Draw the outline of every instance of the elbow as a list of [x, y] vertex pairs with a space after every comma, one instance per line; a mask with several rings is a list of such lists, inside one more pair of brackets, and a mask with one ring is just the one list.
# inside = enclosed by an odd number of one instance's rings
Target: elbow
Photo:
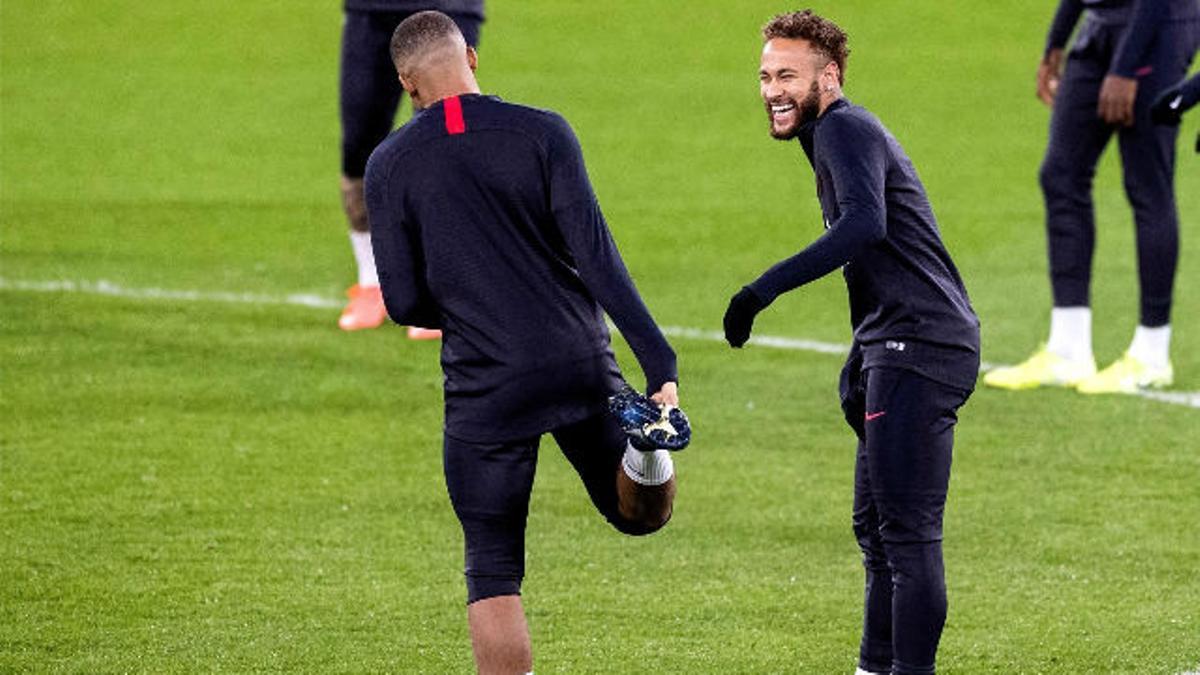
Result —
[[854, 229], [861, 233], [861, 240], [864, 245], [873, 245], [883, 241], [887, 236], [887, 228], [886, 213], [880, 209], [864, 209], [853, 217], [861, 226]]
[[887, 228], [884, 220], [881, 217], [877, 222], [872, 224], [865, 232], [864, 243], [867, 245], [874, 245], [883, 241], [887, 236]]

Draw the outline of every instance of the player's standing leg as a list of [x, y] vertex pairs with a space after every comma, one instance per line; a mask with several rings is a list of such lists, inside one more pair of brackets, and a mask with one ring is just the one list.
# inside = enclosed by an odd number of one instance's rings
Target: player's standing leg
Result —
[[865, 575], [863, 627], [858, 668], [861, 673], [881, 673], [890, 672], [893, 657], [892, 644], [892, 610], [893, 584], [886, 554], [879, 531], [879, 516], [872, 499], [866, 444], [860, 440], [856, 451], [853, 515], [853, 529], [862, 552]]
[[402, 90], [389, 55], [389, 44], [395, 24], [404, 17], [389, 13], [364, 12], [348, 10], [345, 14], [341, 50], [339, 82], [339, 105], [342, 130], [342, 168], [340, 184], [343, 205], [350, 227], [349, 235], [357, 267], [357, 282], [347, 292], [350, 300], [339, 318], [339, 327], [345, 330], [373, 328], [382, 324], [386, 316], [372, 249], [363, 186], [363, 177], [369, 155], [391, 130]]
[[1169, 356], [1171, 330], [1170, 316], [1179, 247], [1179, 224], [1174, 189], [1174, 175], [1178, 126], [1153, 124], [1149, 110], [1160, 93], [1185, 76], [1195, 51], [1200, 27], [1196, 22], [1177, 22], [1162, 30], [1154, 46], [1149, 65], [1140, 71], [1133, 126], [1121, 128], [1118, 133], [1125, 189], [1133, 210], [1136, 234], [1140, 298], [1140, 316], [1131, 344], [1123, 356], [1104, 370], [1079, 384], [1078, 390], [1083, 393], [1128, 393], [1143, 387], [1160, 387], [1172, 384], [1174, 375]]
[[463, 529], [465, 545], [465, 575], [468, 592], [468, 621], [476, 664], [480, 673], [523, 673], [532, 670], [532, 653], [529, 634], [520, 597], [520, 589], [524, 574], [524, 539], [530, 498], [537, 462], [538, 438], [505, 443], [470, 443], [446, 436], [444, 444], [444, 467], [448, 493]]
[[892, 585], [891, 572], [880, 535], [879, 516], [872, 498], [864, 431], [865, 411], [865, 387], [862, 378], [861, 359], [852, 357], [841, 372], [840, 391], [845, 419], [858, 438], [855, 465], [853, 510], [853, 531], [862, 553], [865, 578], [863, 616], [863, 629], [856, 675], [868, 675], [890, 672], [893, 658], [892, 645]]
[[484, 599], [468, 605], [468, 620], [473, 652], [476, 660], [477, 672], [483, 675], [511, 675], [515, 673], [527, 673], [532, 671], [532, 657], [530, 637], [521, 599], [519, 595], [507, 595]]
[[904, 674], [934, 673], [937, 648], [948, 611], [942, 553], [942, 522], [949, 482], [956, 411], [970, 394], [903, 369], [872, 368], [864, 372], [865, 405], [861, 425], [863, 442], [856, 463], [855, 532], [864, 553], [867, 578], [863, 641], [859, 667], [865, 671]]
[[1009, 389], [1023, 389], [1046, 385], [1073, 386], [1096, 373], [1091, 334], [1090, 284], [1095, 238], [1094, 210], [1092, 194], [1093, 181], [1098, 161], [1114, 130], [1098, 117], [1096, 108], [1101, 85], [1108, 68], [1108, 58], [1101, 48], [1099, 28], [1089, 22], [1080, 31], [1092, 31], [1090, 39], [1082, 38], [1070, 55], [1052, 109], [1048, 147], [1039, 175], [1045, 203], [1047, 240], [1053, 304], [1048, 342], [1027, 360], [1015, 366], [997, 369], [984, 376], [987, 385]]

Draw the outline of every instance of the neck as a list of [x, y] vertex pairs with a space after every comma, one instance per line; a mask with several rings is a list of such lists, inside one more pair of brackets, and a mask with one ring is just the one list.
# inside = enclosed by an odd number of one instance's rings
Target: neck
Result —
[[439, 82], [434, 86], [424, 88], [412, 97], [414, 106], [421, 110], [447, 98], [464, 95], [481, 93], [477, 83], [473, 75], [461, 76], [451, 77]]
[[818, 116], [823, 115], [829, 106], [837, 101], [842, 99], [843, 95], [840, 88], [834, 88], [832, 91], [822, 92], [819, 101], [819, 109]]

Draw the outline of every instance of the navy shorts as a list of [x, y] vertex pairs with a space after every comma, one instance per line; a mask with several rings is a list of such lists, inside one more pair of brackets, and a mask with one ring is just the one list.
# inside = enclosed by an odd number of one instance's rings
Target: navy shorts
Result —
[[[444, 469], [449, 496], [463, 529], [465, 544], [465, 572], [469, 603], [490, 597], [519, 594], [524, 574], [524, 537], [530, 497], [535, 474], [540, 436], [520, 440], [494, 443], [469, 442], [446, 435], [444, 439]], [[581, 479], [596, 509], [617, 529], [626, 534], [639, 535], [651, 532], [623, 519], [619, 513], [616, 483], [626, 447], [626, 437], [611, 415], [603, 413], [551, 431], [554, 439]]]
[[[345, 14], [340, 61], [340, 113], [342, 128], [342, 173], [349, 178], [361, 178], [364, 174], [367, 161], [372, 151], [392, 130], [402, 91], [390, 54], [390, 41], [396, 26], [409, 16], [411, 12], [368, 12], [348, 10]], [[472, 14], [450, 13], [470, 46], [478, 46], [482, 18]]]

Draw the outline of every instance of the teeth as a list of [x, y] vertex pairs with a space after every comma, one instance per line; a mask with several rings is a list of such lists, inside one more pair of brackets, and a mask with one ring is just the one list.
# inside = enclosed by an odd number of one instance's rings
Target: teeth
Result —
[[782, 113], [787, 112], [791, 110], [795, 107], [793, 104], [788, 104], [784, 105], [775, 105], [771, 106], [772, 112], [777, 113]]

